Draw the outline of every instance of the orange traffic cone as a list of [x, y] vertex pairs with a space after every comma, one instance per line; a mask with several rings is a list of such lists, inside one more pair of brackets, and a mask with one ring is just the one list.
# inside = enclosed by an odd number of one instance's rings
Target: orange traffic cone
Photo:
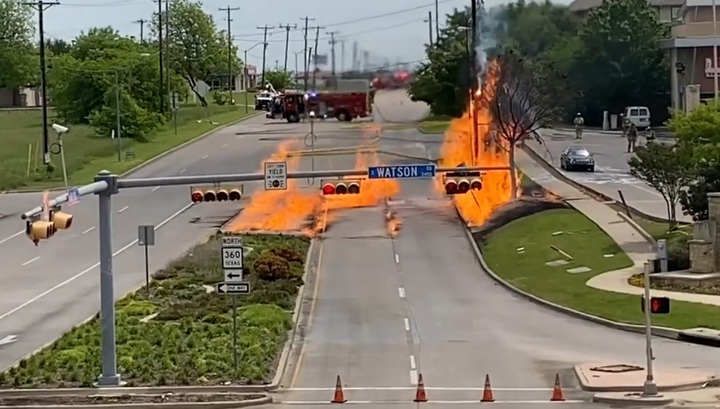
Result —
[[486, 375], [482, 397], [481, 402], [493, 402], [495, 401], [491, 387], [489, 375], [487, 373]]
[[347, 402], [347, 399], [345, 399], [343, 390], [342, 389], [342, 385], [340, 375], [338, 375], [336, 379], [336, 384], [333, 398], [330, 403], [337, 403], [341, 404]]
[[564, 395], [561, 387], [560, 382], [559, 374], [556, 374], [556, 376], [552, 394], [551, 401], [565, 401]]
[[423, 379], [422, 374], [419, 374], [418, 379], [418, 384], [416, 392], [416, 396], [414, 400], [414, 402], [427, 402], [428, 400], [426, 393]]

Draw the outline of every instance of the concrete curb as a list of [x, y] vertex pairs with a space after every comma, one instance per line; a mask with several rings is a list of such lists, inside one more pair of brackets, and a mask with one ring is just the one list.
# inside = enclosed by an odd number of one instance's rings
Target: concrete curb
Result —
[[654, 246], [657, 244], [656, 240], [648, 233], [637, 223], [631, 218], [623, 212], [617, 212], [617, 215], [626, 222], [644, 238], [650, 243]]
[[[259, 398], [240, 401], [222, 402], [189, 402], [167, 403], [149, 403], [105, 404], [58, 405], [22, 405], [0, 406], [3, 409], [85, 409], [91, 408], [110, 409], [121, 409], [125, 408], [142, 409], [153, 409], [161, 406], [170, 407], [174, 409], [226, 409], [246, 407], [268, 404], [274, 402], [271, 396], [267, 395]], [[151, 395], [157, 395], [160, 393], [155, 393]], [[122, 395], [127, 395], [127, 393], [122, 393]], [[49, 397], [54, 395], [45, 395]], [[97, 393], [92, 395], [98, 395]]]
[[620, 393], [600, 393], [593, 396], [592, 401], [595, 403], [602, 403], [617, 406], [626, 406], [630, 407], [645, 406], [664, 406], [672, 403], [676, 400], [671, 397], [660, 395], [653, 397], [643, 397], [636, 393], [628, 393], [624, 394]]
[[[623, 204], [615, 199], [590, 187], [581, 184], [564, 175], [549, 161], [542, 155], [526, 145], [521, 147], [530, 157], [542, 166], [555, 177], [579, 190], [597, 198], [597, 197], [602, 198], [603, 201], [610, 202], [623, 206]], [[667, 223], [667, 220], [645, 213], [629, 205], [628, 206], [631, 211], [646, 219], [660, 223]], [[681, 225], [690, 225], [690, 223], [684, 222], [677, 222]]]
[[[581, 365], [577, 365], [573, 367], [573, 371], [577, 378], [582, 389], [586, 391], [602, 393], [612, 393], [616, 394], [621, 393], [634, 393], [643, 391], [643, 385], [637, 385], [628, 386], [624, 385], [598, 387], [590, 385], [584, 373], [581, 369]], [[657, 385], [660, 392], [683, 391], [701, 389], [707, 386], [709, 382], [717, 381], [717, 378], [713, 377], [709, 377], [705, 380], [696, 382], [688, 382], [681, 384], [680, 383], [673, 385]]]
[[445, 131], [441, 132], [428, 132], [423, 130], [420, 124], [416, 128], [418, 132], [424, 135], [442, 135], [446, 132]]
[[[260, 115], [262, 113], [252, 113], [237, 120], [216, 127], [211, 130], [206, 132], [168, 150], [152, 157], [142, 163], [119, 175], [120, 178], [128, 176], [161, 159], [186, 147], [207, 137], [216, 132], [236, 124]], [[46, 190], [53, 192], [61, 191], [65, 188], [59, 187], [58, 188], [44, 189], [39, 190], [33, 189], [23, 190], [25, 189], [15, 190], [1, 191], [0, 194], [36, 193]]]

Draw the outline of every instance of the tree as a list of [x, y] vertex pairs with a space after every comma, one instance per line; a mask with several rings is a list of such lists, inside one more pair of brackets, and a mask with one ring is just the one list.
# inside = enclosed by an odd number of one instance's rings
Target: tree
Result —
[[32, 41], [34, 27], [32, 23], [32, 8], [16, 0], [0, 0], [0, 88], [25, 86], [35, 81], [36, 75], [39, 71], [35, 50]]
[[274, 89], [278, 90], [282, 90], [290, 87], [294, 85], [294, 81], [292, 76], [290, 72], [285, 71], [281, 70], [272, 70], [265, 73], [267, 83], [271, 84]]
[[54, 54], [52, 55], [57, 55], [68, 54], [72, 49], [72, 45], [65, 41], [61, 39], [49, 39], [45, 41], [46, 47], [47, 52]]
[[620, 112], [627, 105], [662, 105], [663, 109], [668, 106], [666, 99], [668, 92], [670, 66], [662, 50], [658, 47], [658, 43], [667, 33], [667, 26], [658, 21], [656, 11], [647, 0], [605, 0], [601, 6], [590, 11], [579, 32], [580, 45], [575, 56], [575, 63], [571, 70], [575, 86], [583, 92], [583, 102], [587, 108], [584, 117], [591, 123], [597, 123], [601, 121], [603, 111]]
[[720, 146], [708, 144], [694, 149], [692, 172], [693, 176], [688, 183], [687, 189], [684, 189], [681, 193], [680, 201], [684, 214], [692, 217], [694, 221], [701, 221], [709, 219], [708, 205], [708, 193], [715, 192], [720, 192]]
[[720, 105], [712, 103], [699, 106], [689, 113], [684, 113], [680, 111], [674, 113], [672, 118], [668, 122], [668, 128], [672, 131], [679, 142], [690, 144], [696, 146], [710, 143], [715, 144], [720, 143]]
[[[194, 89], [199, 80], [208, 81], [214, 76], [228, 78], [228, 58], [230, 54], [233, 72], [240, 73], [241, 63], [237, 57], [237, 49], [234, 45], [228, 48], [227, 35], [224, 31], [218, 31], [212, 17], [204, 12], [201, 3], [188, 0], [177, 0], [170, 3], [170, 14], [167, 33], [163, 26], [163, 34], [169, 41], [169, 67], [176, 73], [182, 76], [193, 91], [203, 106], [207, 106], [207, 101], [205, 97], [197, 93]], [[158, 19], [155, 15], [152, 25], [156, 36], [158, 32]]]
[[636, 157], [631, 158], [628, 162], [633, 176], [642, 180], [659, 192], [665, 201], [669, 226], [669, 230], [674, 230], [677, 225], [676, 207], [680, 199], [684, 187], [692, 180], [693, 174], [690, 164], [692, 152], [688, 147], [677, 145], [650, 142], [645, 146], [638, 147], [636, 151]]
[[515, 175], [515, 149], [517, 144], [529, 136], [536, 136], [536, 132], [561, 117], [562, 111], [552, 96], [551, 90], [561, 88], [563, 80], [559, 74], [532, 63], [516, 53], [509, 53], [494, 60], [488, 67], [484, 78], [482, 91], [477, 98], [479, 104], [489, 107], [493, 117], [496, 135], [508, 143], [497, 146], [505, 146], [509, 153], [509, 160], [511, 169], [512, 197], [516, 197], [518, 187]]

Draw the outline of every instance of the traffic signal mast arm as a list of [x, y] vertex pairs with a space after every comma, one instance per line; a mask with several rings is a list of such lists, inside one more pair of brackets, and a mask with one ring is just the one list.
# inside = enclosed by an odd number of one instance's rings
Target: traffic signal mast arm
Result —
[[[80, 187], [78, 191], [80, 197], [92, 194], [97, 194], [109, 189], [116, 191], [122, 188], [137, 188], [161, 186], [212, 184], [232, 183], [254, 181], [262, 181], [265, 177], [263, 173], [234, 174], [195, 176], [167, 177], [135, 179], [118, 179], [116, 175], [101, 173], [96, 178], [96, 182]], [[288, 172], [287, 179], [316, 178], [325, 178], [349, 176], [368, 176], [367, 168], [357, 170], [332, 170], [297, 172]], [[437, 172], [443, 173], [448, 172], [506, 171], [510, 167], [448, 167], [446, 168], [437, 168]], [[40, 205], [21, 215], [22, 220], [31, 219], [41, 214], [43, 209]], [[62, 194], [48, 203], [51, 208], [68, 202], [68, 194]], [[115, 185], [111, 187], [107, 180], [113, 180]]]

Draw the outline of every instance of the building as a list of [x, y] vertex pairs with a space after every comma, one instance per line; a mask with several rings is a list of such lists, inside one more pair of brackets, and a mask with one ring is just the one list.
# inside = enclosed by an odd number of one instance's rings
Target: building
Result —
[[33, 88], [25, 87], [18, 88], [0, 88], [0, 108], [36, 108], [41, 106], [41, 92]]
[[[691, 95], [685, 92], [690, 89], [702, 100], [714, 98], [714, 78], [717, 64], [713, 64], [713, 48], [720, 44], [720, 24], [713, 23], [713, 0], [685, 0], [671, 28], [670, 37], [662, 41], [660, 46], [669, 51], [671, 63], [671, 78], [672, 106], [676, 109], [689, 109], [694, 105], [685, 99]], [[720, 9], [716, 9], [716, 14], [720, 19]]]

